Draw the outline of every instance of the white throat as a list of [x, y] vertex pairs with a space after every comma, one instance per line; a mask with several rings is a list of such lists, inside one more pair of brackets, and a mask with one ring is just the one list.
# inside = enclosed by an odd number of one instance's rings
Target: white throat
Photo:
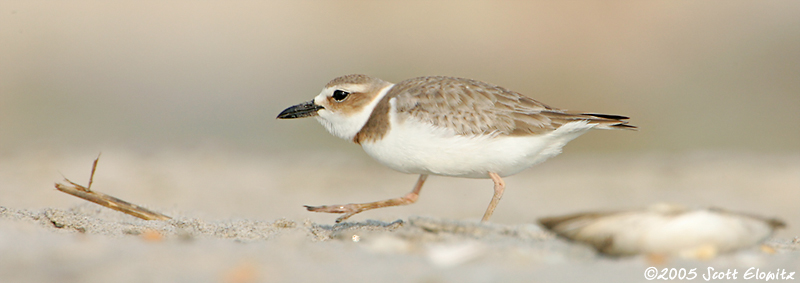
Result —
[[[356, 134], [361, 130], [368, 120], [374, 108], [395, 84], [391, 84], [382, 88], [372, 101], [357, 112], [353, 113], [335, 113], [326, 109], [322, 109], [318, 111], [318, 116], [315, 117], [317, 121], [321, 123], [330, 133], [340, 138], [347, 140], [352, 141]], [[321, 105], [326, 98], [325, 91], [324, 91], [314, 99], [315, 104]]]

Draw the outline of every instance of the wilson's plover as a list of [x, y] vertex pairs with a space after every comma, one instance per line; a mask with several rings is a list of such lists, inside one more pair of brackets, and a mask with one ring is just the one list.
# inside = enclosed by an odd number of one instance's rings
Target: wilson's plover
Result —
[[476, 80], [439, 76], [417, 77], [394, 84], [366, 75], [355, 74], [338, 77], [329, 82], [313, 100], [287, 108], [277, 116], [281, 119], [315, 117], [331, 134], [361, 145], [366, 153], [381, 163], [397, 171], [420, 175], [414, 189], [405, 196], [372, 203], [319, 206], [306, 206], [309, 211], [335, 213], [345, 213], [335, 221], [340, 222], [362, 211], [383, 207], [411, 204], [416, 201], [421, 188], [429, 174], [447, 176], [473, 178], [491, 178], [494, 183], [494, 195], [482, 219], [486, 221], [490, 218], [504, 191], [503, 177], [515, 174], [558, 154], [566, 143], [591, 129], [637, 129], [627, 123], [625, 116], [567, 111], [549, 106], [505, 88]]

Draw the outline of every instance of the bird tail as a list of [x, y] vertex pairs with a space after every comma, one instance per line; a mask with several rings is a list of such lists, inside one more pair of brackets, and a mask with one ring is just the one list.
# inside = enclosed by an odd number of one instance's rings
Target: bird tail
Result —
[[613, 129], [636, 130], [639, 128], [628, 124], [629, 117], [620, 115], [589, 113], [579, 113], [557, 112], [553, 111], [546, 114], [549, 118], [561, 124], [578, 121], [586, 121], [590, 124], [595, 125], [595, 128], [602, 129]]
[[620, 115], [607, 114], [587, 113], [580, 114], [589, 117], [590, 123], [596, 123], [598, 129], [615, 129], [634, 130], [638, 130], [638, 127], [633, 125], [629, 125], [628, 122], [629, 117]]

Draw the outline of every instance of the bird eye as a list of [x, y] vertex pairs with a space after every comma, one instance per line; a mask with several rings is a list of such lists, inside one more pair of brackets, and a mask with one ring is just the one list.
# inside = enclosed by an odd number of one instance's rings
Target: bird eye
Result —
[[333, 93], [332, 97], [333, 97], [335, 101], [340, 102], [347, 98], [347, 97], [350, 93], [346, 91], [340, 90], [335, 90]]

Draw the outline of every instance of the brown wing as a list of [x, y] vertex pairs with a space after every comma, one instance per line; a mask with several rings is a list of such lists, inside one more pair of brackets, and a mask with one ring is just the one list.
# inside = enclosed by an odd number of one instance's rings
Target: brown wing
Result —
[[542, 134], [553, 130], [568, 122], [580, 120], [585, 120], [612, 128], [636, 128], [625, 124], [624, 116], [593, 114], [569, 113], [563, 110], [551, 107], [533, 99], [501, 87], [474, 80], [459, 78], [434, 76], [410, 79], [396, 84], [387, 94], [387, 98], [396, 97], [398, 115], [404, 115], [442, 127], [451, 129], [462, 135], [484, 135], [488, 134], [523, 135]]

